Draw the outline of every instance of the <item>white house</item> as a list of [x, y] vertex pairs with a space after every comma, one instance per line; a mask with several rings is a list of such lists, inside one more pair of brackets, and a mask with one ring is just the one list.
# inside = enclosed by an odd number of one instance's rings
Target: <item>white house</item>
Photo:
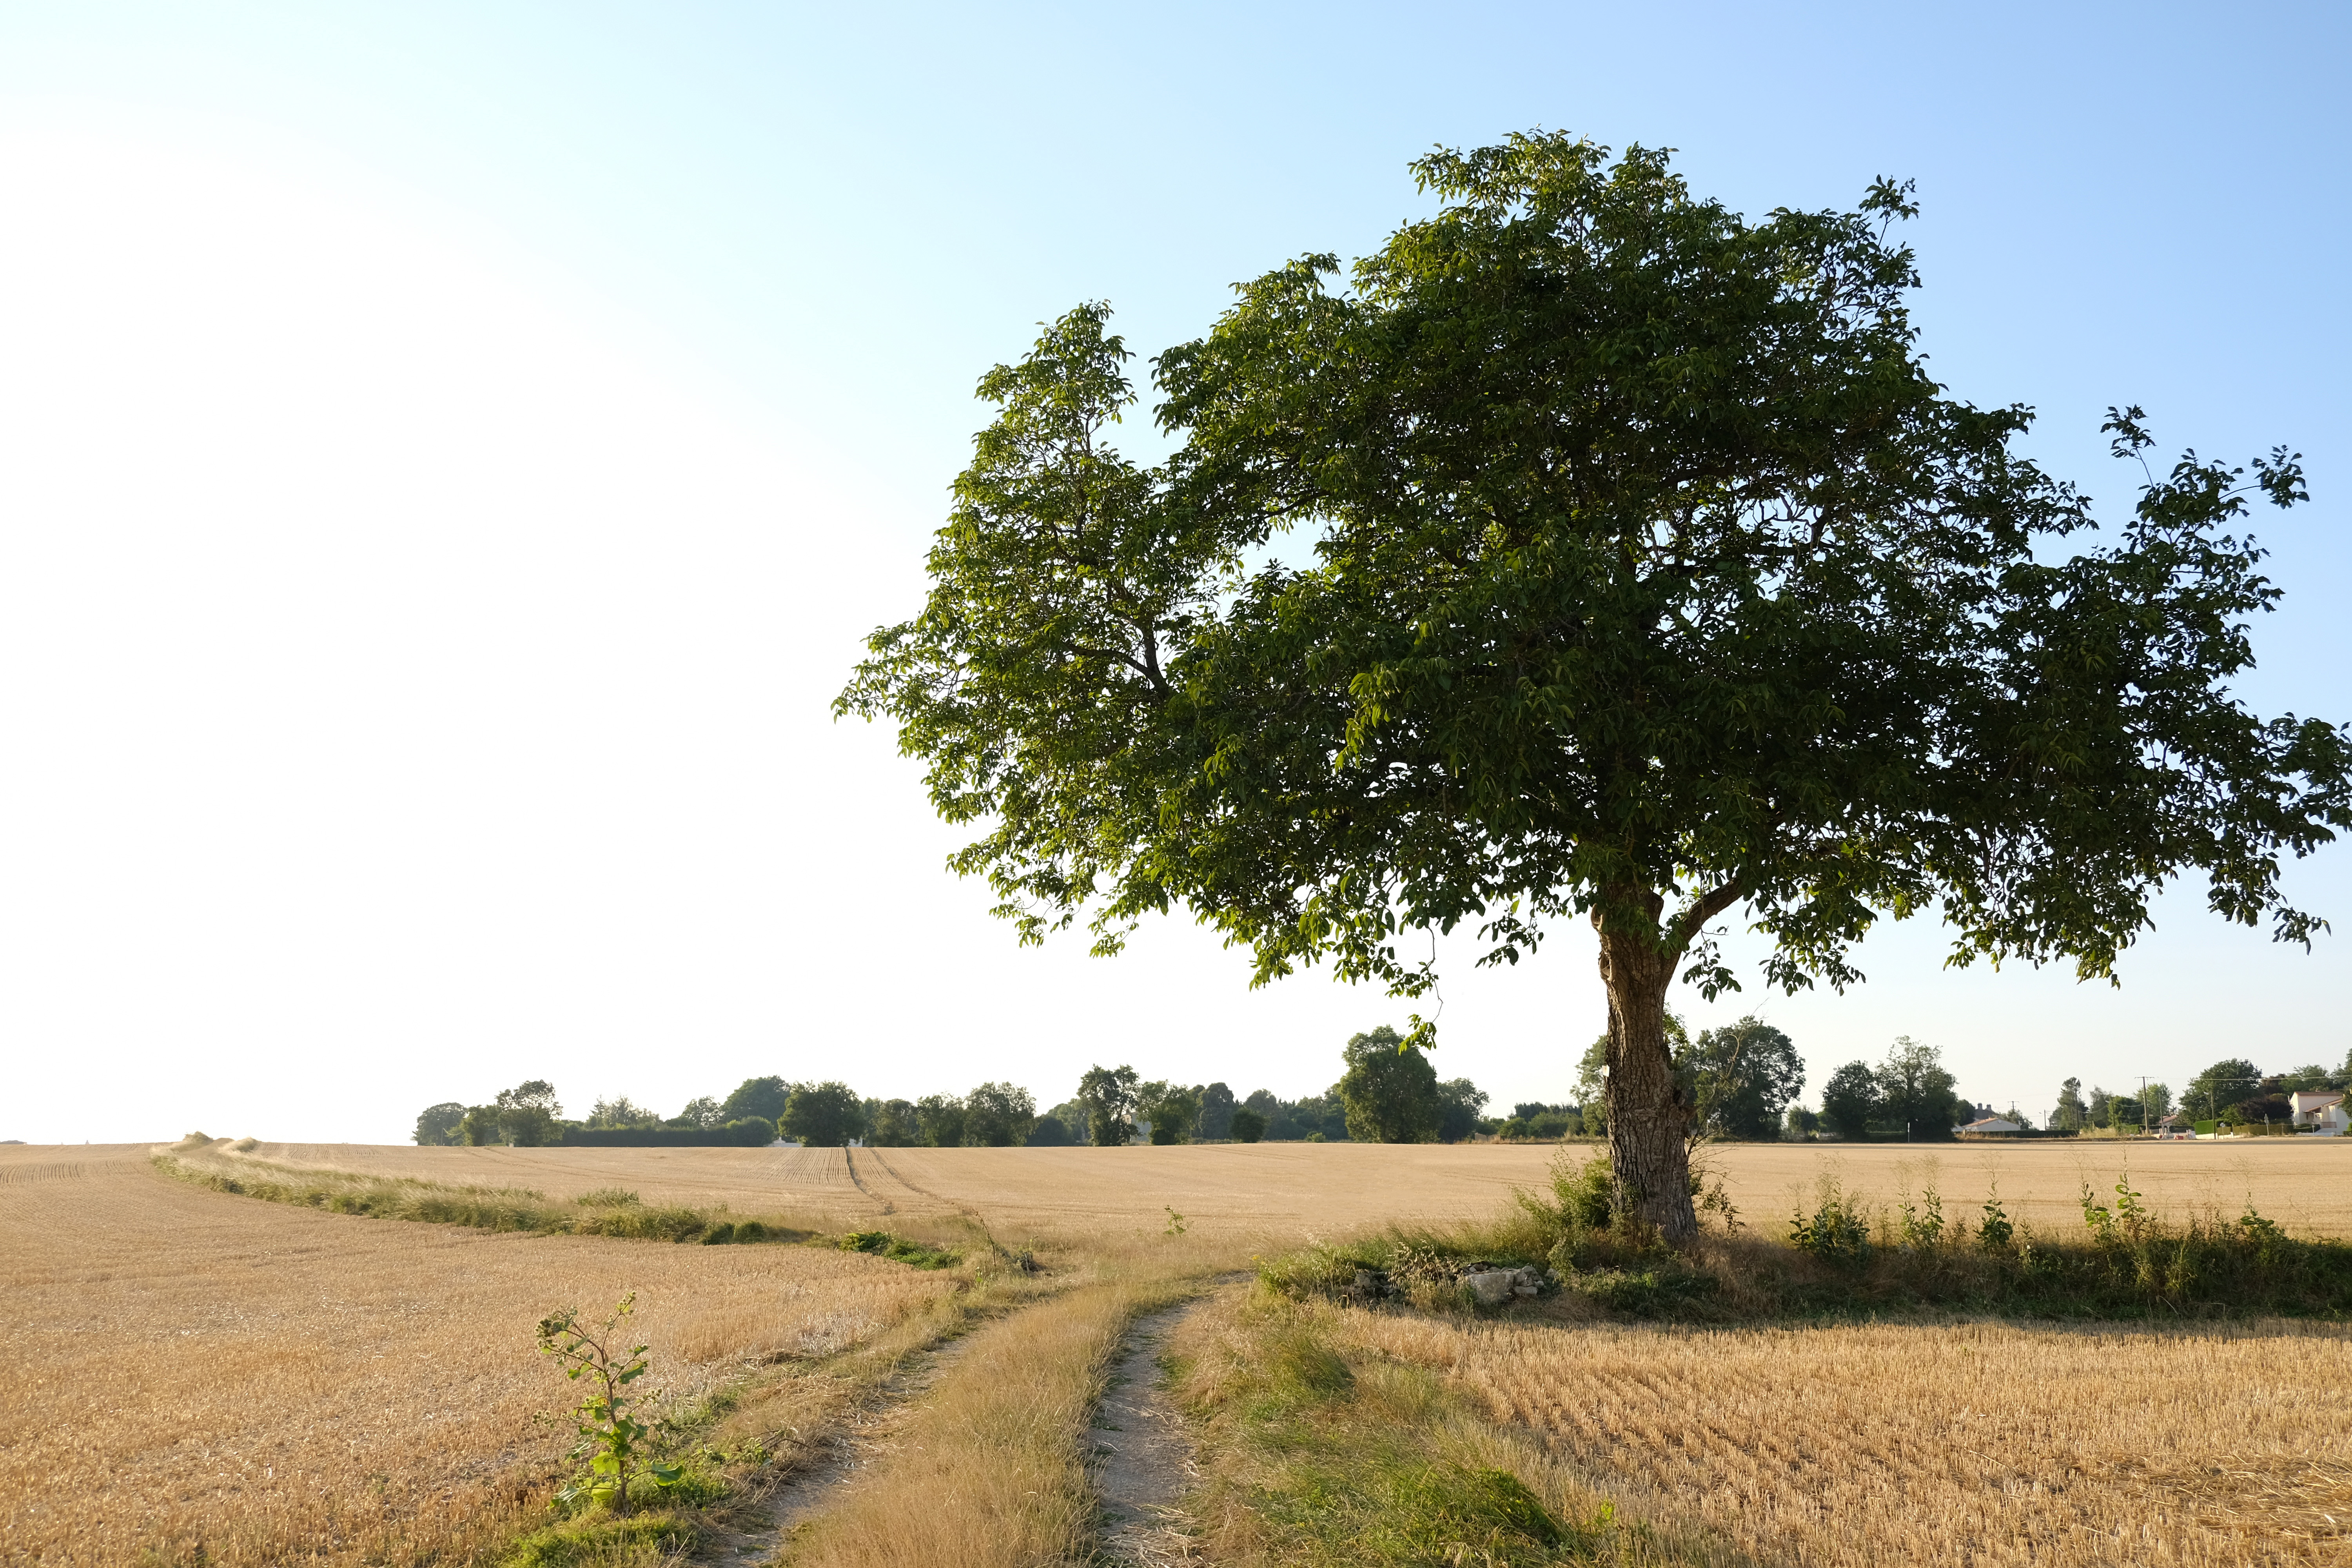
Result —
[[1962, 1126], [1957, 1130], [1961, 1136], [2011, 1135], [2022, 1131], [2019, 1123], [1999, 1116], [1990, 1116]]
[[2298, 1131], [2308, 1129], [2322, 1136], [2340, 1135], [2352, 1129], [2352, 1117], [2347, 1117], [2343, 1093], [2329, 1091], [2297, 1091], [2289, 1096], [2293, 1124]]

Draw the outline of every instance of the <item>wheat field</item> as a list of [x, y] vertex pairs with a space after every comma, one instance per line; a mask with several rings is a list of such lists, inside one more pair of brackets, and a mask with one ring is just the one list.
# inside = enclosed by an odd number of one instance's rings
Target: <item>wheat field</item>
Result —
[[634, 1289], [659, 1379], [686, 1398], [747, 1357], [819, 1354], [853, 1343], [917, 1311], [954, 1282], [863, 1255], [787, 1246], [705, 1247], [593, 1237], [502, 1235], [325, 1214], [202, 1190], [155, 1173], [146, 1146], [0, 1149], [0, 1286], [16, 1362], [0, 1397], [0, 1563], [369, 1563], [470, 1544], [537, 1521], [569, 1431], [533, 1422], [577, 1394], [533, 1350], [533, 1324], [550, 1308], [574, 1303], [599, 1310]]
[[[567, 1193], [615, 1184], [639, 1189], [648, 1203], [730, 1204], [741, 1211], [788, 1209], [823, 1226], [865, 1226], [890, 1219], [975, 1215], [1010, 1238], [1084, 1241], [1107, 1232], [1158, 1231], [1173, 1208], [1194, 1231], [1278, 1245], [1339, 1237], [1397, 1221], [1431, 1225], [1490, 1216], [1517, 1189], [1543, 1186], [1555, 1158], [1589, 1159], [1591, 1145], [1271, 1143], [1094, 1149], [453, 1149], [262, 1142], [253, 1153], [272, 1162]], [[1996, 1184], [2011, 1216], [2048, 1231], [2080, 1228], [2079, 1189], [2085, 1181], [2105, 1194], [2126, 1170], [2156, 1212], [2177, 1217], [2214, 1208], [2233, 1218], [2247, 1204], [2299, 1233], [2352, 1235], [2352, 1141], [2275, 1138], [2189, 1143], [2092, 1141], [1939, 1146], [1725, 1144], [1701, 1152], [1750, 1226], [1775, 1234], [1823, 1172], [1835, 1172], [1856, 1196], [1884, 1205], [1934, 1181], [1949, 1214], [1974, 1207]]]
[[[0, 1402], [0, 1564], [354, 1563], [467, 1551], [536, 1521], [566, 1440], [532, 1416], [562, 1406], [569, 1387], [531, 1352], [533, 1323], [555, 1305], [600, 1306], [634, 1289], [661, 1374], [686, 1397], [753, 1357], [821, 1355], [920, 1313], [955, 1282], [864, 1256], [793, 1246], [698, 1247], [590, 1237], [505, 1235], [322, 1213], [205, 1190], [159, 1175], [145, 1146], [0, 1149], [0, 1291], [23, 1357]], [[2273, 1327], [2095, 1334], [1994, 1326], [1886, 1326], [1741, 1332], [1475, 1324], [1362, 1317], [1366, 1352], [1441, 1366], [1504, 1429], [1527, 1433], [1633, 1510], [1702, 1524], [1766, 1562], [2093, 1563], [2292, 1562], [2344, 1546], [2346, 1445], [2326, 1414], [2349, 1367], [2336, 1330]], [[1054, 1247], [1066, 1260], [1164, 1245], [1174, 1224], [1225, 1257], [1383, 1226], [1479, 1218], [1548, 1175], [1553, 1148], [1265, 1144], [1096, 1150], [453, 1149], [268, 1143], [205, 1162], [352, 1171], [572, 1194], [619, 1185], [654, 1203], [730, 1208], [830, 1227], [905, 1225], [939, 1234], [976, 1220], [1009, 1244]], [[2076, 1226], [2079, 1184], [2109, 1186], [2122, 1165], [2159, 1211], [2255, 1206], [2298, 1230], [2352, 1231], [2352, 1148], [2278, 1139], [2237, 1145], [2033, 1145], [1980, 1150], [1724, 1146], [1707, 1156], [1752, 1225], [1771, 1226], [1824, 1170], [1881, 1203], [1934, 1180], [1954, 1214], [1996, 1182], [2011, 1215], [2047, 1229]]]
[[1474, 1323], [1348, 1310], [1340, 1331], [1367, 1352], [1440, 1370], [1497, 1426], [1532, 1435], [1573, 1478], [1643, 1517], [1700, 1526], [1757, 1561], [1848, 1568], [1915, 1563], [2088, 1568], [2092, 1565], [2230, 1565], [2342, 1562], [2352, 1556], [2352, 1458], [2340, 1394], [2352, 1372], [2352, 1331], [2337, 1325], [2269, 1323], [2120, 1331], [1975, 1323], [1836, 1326], [1745, 1331]]

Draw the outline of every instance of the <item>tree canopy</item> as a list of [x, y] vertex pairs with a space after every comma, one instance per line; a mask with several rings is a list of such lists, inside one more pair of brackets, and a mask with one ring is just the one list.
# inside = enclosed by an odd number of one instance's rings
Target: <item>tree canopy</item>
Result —
[[1437, 1137], [1444, 1110], [1435, 1071], [1423, 1053], [1391, 1027], [1385, 1025], [1350, 1037], [1342, 1050], [1347, 1068], [1336, 1087], [1344, 1107], [1349, 1137], [1357, 1142], [1427, 1142]]
[[1679, 1058], [1690, 1080], [1696, 1124], [1712, 1134], [1738, 1139], [1767, 1139], [1778, 1136], [1784, 1110], [1801, 1090], [1806, 1077], [1801, 1058], [1788, 1035], [1751, 1015], [1720, 1027], [1701, 1032]]
[[[2255, 492], [2282, 506], [2305, 499], [2299, 463], [2282, 447], [2244, 470], [2189, 455], [2157, 471], [2142, 412], [2113, 411], [2106, 428], [2147, 482], [2113, 545], [2069, 551], [2092, 506], [2016, 449], [2031, 411], [1956, 401], [1929, 376], [1908, 311], [1917, 270], [1890, 226], [1916, 213], [1907, 187], [1880, 180], [1853, 212], [1778, 209], [1752, 222], [1690, 192], [1662, 153], [1538, 133], [1414, 164], [1440, 210], [1402, 226], [1336, 290], [1337, 257], [1307, 255], [1247, 283], [1212, 330], [1152, 362], [1172, 457], [1154, 468], [1121, 457], [1108, 433], [1136, 395], [1104, 307], [1080, 306], [979, 387], [995, 407], [930, 556], [931, 596], [917, 618], [877, 631], [837, 710], [894, 719], [943, 816], [981, 829], [950, 864], [990, 879], [1024, 941], [1084, 918], [1109, 952], [1138, 918], [1182, 905], [1251, 952], [1261, 984], [1312, 961], [1415, 997], [1435, 978], [1407, 936], [1475, 924], [1493, 962], [1517, 962], [1562, 918], [1591, 921], [1610, 1009], [1610, 1123], [1619, 1211], [1676, 1237], [1695, 1227], [1683, 1143], [1692, 1110], [1662, 1035], [1665, 989], [1679, 971], [1711, 996], [1736, 984], [1711, 931], [1736, 907], [1771, 943], [1762, 977], [1783, 988], [1859, 980], [1851, 951], [1880, 917], [1933, 910], [1953, 929], [1952, 961], [2062, 962], [2107, 979], [2168, 879], [2197, 872], [2214, 912], [2305, 942], [2322, 922], [2283, 899], [2279, 867], [2352, 822], [2352, 749], [2327, 722], [2252, 715], [2227, 689], [2253, 658], [2244, 617], [2278, 597], [2233, 524]], [[1269, 550], [1287, 531], [1306, 534], [1312, 559]]]

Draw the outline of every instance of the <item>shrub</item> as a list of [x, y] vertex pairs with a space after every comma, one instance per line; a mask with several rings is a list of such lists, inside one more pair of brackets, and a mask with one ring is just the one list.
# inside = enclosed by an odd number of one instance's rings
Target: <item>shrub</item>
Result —
[[837, 1245], [841, 1250], [861, 1252], [889, 1258], [916, 1268], [935, 1269], [951, 1267], [961, 1261], [961, 1254], [950, 1250], [931, 1247], [897, 1236], [889, 1231], [847, 1232]]
[[1266, 1130], [1267, 1122], [1264, 1114], [1247, 1107], [1240, 1107], [1234, 1111], [1230, 1124], [1230, 1131], [1233, 1141], [1243, 1143], [1255, 1143], [1261, 1141]]

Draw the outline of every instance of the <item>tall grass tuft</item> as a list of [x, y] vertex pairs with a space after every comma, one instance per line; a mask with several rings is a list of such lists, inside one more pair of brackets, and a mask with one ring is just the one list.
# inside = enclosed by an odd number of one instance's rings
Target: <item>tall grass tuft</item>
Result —
[[320, 1169], [296, 1169], [250, 1162], [194, 1165], [169, 1154], [159, 1154], [153, 1163], [166, 1174], [213, 1190], [333, 1213], [466, 1226], [488, 1231], [597, 1236], [685, 1243], [791, 1242], [807, 1240], [816, 1233], [775, 1220], [736, 1220], [725, 1213], [679, 1205], [645, 1205], [633, 1194], [606, 1188], [567, 1203], [551, 1200], [535, 1189], [442, 1184], [416, 1178], [382, 1176]]

